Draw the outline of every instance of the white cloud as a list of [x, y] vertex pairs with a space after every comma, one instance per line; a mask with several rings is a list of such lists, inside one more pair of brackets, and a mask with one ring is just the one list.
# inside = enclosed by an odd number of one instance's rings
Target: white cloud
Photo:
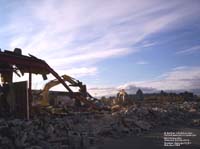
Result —
[[179, 91], [186, 91], [184, 90], [191, 91], [197, 91], [194, 93], [200, 94], [200, 92], [196, 92], [200, 90], [200, 67], [190, 67], [180, 66], [182, 67], [177, 67], [166, 73], [158, 77], [154, 80], [135, 82], [129, 82], [118, 86], [108, 87], [110, 88], [102, 87], [95, 87], [91, 88], [91, 92], [94, 93], [98, 94], [102, 96], [108, 95], [108, 96], [112, 95], [116, 95], [119, 89], [124, 89], [130, 94], [134, 94], [139, 88], [143, 90], [143, 92], [147, 93], [158, 92], [161, 90], [174, 91], [174, 92]]
[[[100, 71], [94, 63], [102, 60], [119, 57], [138, 52], [144, 48], [157, 44], [157, 41], [149, 42], [151, 36], [157, 34], [165, 32], [171, 29], [180, 28], [181, 25], [184, 25], [192, 19], [198, 19], [195, 14], [200, 14], [199, 2], [183, 0], [176, 0], [172, 2], [161, 0], [150, 1], [146, 0], [127, 0], [126, 2], [119, 0], [75, 0], [60, 1], [54, 0], [45, 0], [41, 1], [22, 1], [9, 3], [9, 10], [3, 12], [7, 15], [7, 20], [0, 24], [0, 44], [8, 44], [10, 49], [14, 49], [16, 47], [22, 48], [24, 54], [30, 53], [38, 57], [47, 61], [52, 67], [60, 72], [69, 73], [76, 76], [81, 75], [94, 75]], [[180, 74], [174, 70], [165, 76], [163, 84], [159, 81], [136, 82], [136, 85], [159, 88], [159, 87], [170, 88], [170, 84], [173, 84], [173, 77]], [[177, 79], [174, 88], [189, 86], [189, 84], [182, 83], [181, 79]], [[199, 48], [192, 47], [194, 48], [186, 51], [195, 51]], [[6, 42], [2, 40], [6, 38]], [[138, 62], [141, 64], [145, 62]], [[88, 68], [88, 63], [90, 64]]]
[[94, 96], [98, 97], [107, 96], [114, 96], [118, 93], [119, 89], [115, 87], [110, 87], [101, 86], [97, 87], [92, 87], [88, 88], [89, 93]]
[[156, 42], [152, 42], [144, 41], [143, 46], [144, 47], [146, 48], [151, 47], [157, 44]]
[[[27, 1], [23, 3], [24, 8], [18, 9], [12, 9], [6, 12], [9, 14], [9, 19], [3, 28], [12, 38], [9, 39], [10, 48], [20, 47], [24, 49], [23, 53], [31, 53], [44, 59], [50, 61], [53, 59], [59, 59], [57, 67], [69, 64], [80, 62], [96, 61], [119, 56], [123, 56], [140, 49], [135, 45], [140, 42], [146, 41], [149, 36], [167, 30], [171, 28], [175, 28], [192, 16], [198, 13], [199, 9], [194, 4], [184, 1], [174, 1], [170, 3], [163, 1], [152, 1], [140, 0], [139, 2], [135, 0], [129, 0], [125, 2], [113, 0], [108, 1], [92, 0], [80, 1], [82, 0], [75, 1], [71, 0], [67, 1], [45, 0], [43, 1]], [[21, 3], [12, 3], [9, 7], [18, 8]], [[154, 45], [156, 43], [150, 43], [142, 46], [146, 47]], [[67, 63], [61, 63], [65, 57]]]
[[95, 67], [83, 67], [79, 68], [74, 68], [65, 70], [57, 71], [61, 74], [65, 74], [69, 75], [73, 77], [78, 77], [89, 76], [94, 75], [98, 73], [98, 69]]
[[175, 71], [178, 70], [184, 70], [190, 68], [186, 66], [179, 66], [172, 69]]
[[146, 61], [142, 61], [144, 60], [140, 61], [138, 61], [135, 63], [139, 65], [143, 65], [150, 64]]
[[[98, 72], [98, 68], [94, 67], [81, 67], [79, 68], [75, 68], [63, 70], [59, 70], [57, 71], [60, 75], [61, 76], [65, 74], [71, 76], [73, 78], [78, 78], [86, 76], [92, 76], [97, 74]], [[33, 73], [32, 78], [32, 88], [35, 89], [42, 89], [45, 84], [50, 81], [55, 79], [55, 77], [51, 74], [47, 75], [48, 79], [47, 80], [43, 80], [42, 76], [40, 75], [34, 75]], [[19, 77], [18, 76], [14, 74], [14, 76], [13, 78], [14, 82], [27, 81], [28, 81], [28, 74], [23, 75], [25, 76]], [[61, 85], [56, 89], [59, 90], [65, 90], [65, 88]]]
[[175, 53], [178, 54], [191, 54], [196, 52], [200, 52], [200, 45], [198, 45], [185, 49], [181, 50]]
[[[80, 52], [80, 54], [76, 54], [71, 56], [67, 58], [62, 58], [62, 54], [60, 58], [55, 58], [53, 59], [48, 61], [49, 64], [56, 67], [56, 66], [58, 67], [63, 64], [68, 65], [74, 63], [79, 63], [85, 61], [93, 61], [101, 59], [105, 59], [111, 57], [121, 56], [126, 55], [126, 54], [131, 52], [131, 50], [129, 49], [125, 49], [121, 48], [123, 49], [108, 49], [105, 51], [106, 50], [102, 50], [91, 52], [93, 51], [83, 52], [85, 53]], [[137, 51], [136, 49], [135, 51]]]
[[176, 68], [171, 71], [164, 74], [157, 78], [162, 78], [160, 79], [152, 80], [148, 81], [134, 82], [126, 84], [125, 83], [125, 87], [127, 87], [134, 84], [135, 86], [140, 87], [144, 87], [153, 88], [159, 90], [189, 90], [196, 89], [200, 88], [200, 67], [180, 67]]

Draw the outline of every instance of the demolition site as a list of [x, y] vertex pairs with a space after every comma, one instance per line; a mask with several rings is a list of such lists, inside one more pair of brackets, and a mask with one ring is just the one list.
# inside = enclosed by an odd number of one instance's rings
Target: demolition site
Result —
[[[163, 134], [167, 134], [167, 132], [190, 132], [194, 134], [194, 137], [190, 138], [191, 143], [182, 145], [181, 148], [200, 148], [200, 100], [199, 96], [189, 92], [177, 93], [169, 93], [162, 91], [160, 93], [144, 94], [140, 88], [133, 96], [126, 93], [125, 89], [121, 89], [114, 97], [102, 97], [100, 100], [92, 96], [87, 90], [87, 86], [80, 81], [66, 74], [59, 74], [44, 61], [30, 54], [27, 57], [20, 48], [16, 48], [12, 51], [6, 50], [0, 52], [0, 74], [1, 78], [0, 95], [0, 148], [5, 149], [25, 148], [28, 149], [97, 149], [112, 148], [149, 148], [148, 145], [150, 145], [154, 148], [162, 148], [163, 144], [170, 145], [167, 141], [163, 141]], [[40, 75], [45, 81], [48, 74], [54, 75], [54, 79], [46, 83], [41, 91], [32, 89], [33, 75]], [[28, 74], [28, 80], [17, 82], [13, 82], [13, 73], [21, 78], [24, 74]], [[66, 91], [50, 91], [51, 88], [60, 84], [65, 87]], [[78, 88], [76, 92], [72, 90], [72, 86]]]

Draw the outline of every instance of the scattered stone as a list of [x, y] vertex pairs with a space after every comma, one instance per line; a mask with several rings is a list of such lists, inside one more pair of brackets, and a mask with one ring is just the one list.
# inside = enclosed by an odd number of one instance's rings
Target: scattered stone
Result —
[[200, 126], [200, 119], [193, 119], [192, 121], [192, 125], [195, 126]]
[[[0, 118], [0, 146], [3, 148], [20, 148], [33, 149], [50, 148], [54, 149], [60, 148], [64, 149], [81, 148], [85, 149], [90, 148], [95, 148], [95, 145], [103, 142], [104, 138], [108, 137], [111, 138], [118, 138], [126, 136], [134, 135], [138, 135], [153, 128], [157, 126], [164, 125], [171, 125], [177, 123], [177, 122], [184, 123], [187, 118], [190, 118], [195, 115], [199, 116], [200, 108], [199, 103], [191, 102], [183, 102], [185, 103], [175, 104], [171, 103], [161, 104], [156, 103], [152, 104], [137, 105], [137, 104], [132, 105], [128, 106], [122, 106], [117, 105], [113, 107], [112, 112], [76, 112], [72, 112], [66, 115], [59, 116], [51, 114], [38, 116], [33, 118], [29, 121], [18, 119], [8, 119]], [[200, 126], [200, 119], [194, 119], [191, 124], [194, 126]]]

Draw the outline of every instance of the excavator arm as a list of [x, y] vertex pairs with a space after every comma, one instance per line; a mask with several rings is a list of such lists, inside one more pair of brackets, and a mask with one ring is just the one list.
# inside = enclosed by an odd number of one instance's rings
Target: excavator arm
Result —
[[[86, 85], [82, 85], [84, 84], [78, 80], [67, 75], [62, 75], [61, 77], [64, 81], [69, 83], [69, 86], [78, 87], [79, 87], [79, 91], [80, 95], [86, 99], [86, 98], [90, 98], [91, 100], [91, 98], [96, 99], [94, 98], [87, 92]], [[53, 87], [61, 83], [59, 81], [58, 79], [54, 79], [54, 80], [49, 81], [44, 87], [41, 93], [39, 94], [42, 96], [41, 103], [40, 101], [41, 106], [48, 106], [49, 104], [48, 100], [49, 90]], [[76, 97], [78, 96], [77, 94]]]

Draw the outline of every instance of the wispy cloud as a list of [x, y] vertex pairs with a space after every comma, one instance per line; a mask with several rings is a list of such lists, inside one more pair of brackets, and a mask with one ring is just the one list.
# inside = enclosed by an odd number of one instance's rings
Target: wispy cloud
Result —
[[140, 61], [138, 61], [135, 63], [139, 65], [143, 65], [150, 64], [146, 61], [142, 61], [144, 60]]
[[[101, 60], [104, 59], [111, 57], [115, 57], [120, 55], [121, 56], [125, 55], [131, 52], [131, 50], [129, 49], [125, 49], [121, 48], [123, 49], [108, 49], [105, 51], [106, 50], [91, 51], [86, 51], [82, 53], [83, 52], [78, 53], [67, 58], [66, 57], [61, 55], [59, 58], [54, 58], [54, 60], [53, 61], [49, 60], [49, 64], [51, 64], [51, 65], [59, 68], [60, 65], [62, 69], [70, 64], [79, 63], [84, 61], [93, 62], [98, 60], [101, 59]], [[64, 64], [65, 66], [62, 65]]]
[[156, 42], [150, 42], [146, 41], [143, 43], [143, 47], [147, 48], [150, 47], [151, 47], [157, 44]]
[[[195, 14], [200, 14], [199, 2], [195, 1], [181, 0], [175, 0], [171, 2], [160, 0], [151, 1], [147, 0], [126, 0], [126, 2], [118, 0], [73, 0], [61, 1], [53, 0], [31, 1], [22, 0], [20, 1], [13, 1], [6, 4], [1, 4], [1, 8], [0, 13], [7, 15], [0, 20], [0, 44], [7, 49], [13, 49], [16, 47], [23, 48], [23, 54], [30, 53], [46, 61], [61, 74], [69, 74], [74, 77], [95, 75], [101, 72], [100, 68], [97, 63], [109, 59], [121, 57], [139, 52], [155, 45], [159, 44], [159, 39], [151, 39], [152, 36], [170, 31], [185, 25], [192, 20], [198, 20]], [[172, 78], [178, 75], [182, 72], [186, 75], [189, 68], [174, 70], [163, 75], [163, 80], [136, 82], [132, 82], [137, 86], [145, 88], [147, 90], [152, 88], [187, 88], [191, 85], [192, 79], [180, 79], [180, 77]], [[184, 49], [181, 53], [187, 53], [199, 51], [199, 45], [188, 49]], [[147, 64], [149, 60], [136, 62], [139, 64]], [[193, 73], [188, 75], [194, 76], [197, 68], [191, 68]], [[196, 85], [194, 80], [192, 84]], [[118, 89], [114, 87], [115, 91]], [[174, 82], [174, 87], [172, 85]]]
[[[148, 40], [147, 38], [152, 35], [175, 27], [175, 24], [179, 24], [189, 16], [199, 12], [195, 5], [186, 1], [174, 1], [170, 3], [163, 1], [151, 1], [142, 0], [139, 2], [135, 0], [129, 0], [124, 3], [115, 0], [107, 1], [101, 1], [97, 0], [91, 1], [67, 1], [45, 0], [43, 1], [23, 1], [23, 9], [12, 9], [22, 5], [14, 2], [10, 4], [9, 16], [6, 24], [0, 26], [12, 37], [8, 41], [10, 48], [20, 47], [24, 49], [24, 53], [31, 53], [41, 57], [49, 62], [56, 59], [61, 68], [61, 66], [73, 63], [101, 60], [108, 58], [116, 57], [129, 54], [133, 52], [141, 50], [135, 44]], [[156, 43], [147, 43], [142, 46], [146, 47], [154, 45]], [[67, 59], [65, 64], [58, 61], [64, 61], [64, 58]], [[59, 56], [61, 60], [57, 60]]]
[[200, 45], [198, 45], [185, 49], [181, 50], [175, 53], [178, 54], [192, 54], [198, 52], [200, 52]]
[[74, 77], [78, 77], [76, 76], [80, 77], [87, 76], [96, 75], [98, 73], [98, 69], [95, 67], [82, 67], [78, 68], [75, 68], [64, 70], [57, 71], [61, 74], [66, 74], [70, 75]]

